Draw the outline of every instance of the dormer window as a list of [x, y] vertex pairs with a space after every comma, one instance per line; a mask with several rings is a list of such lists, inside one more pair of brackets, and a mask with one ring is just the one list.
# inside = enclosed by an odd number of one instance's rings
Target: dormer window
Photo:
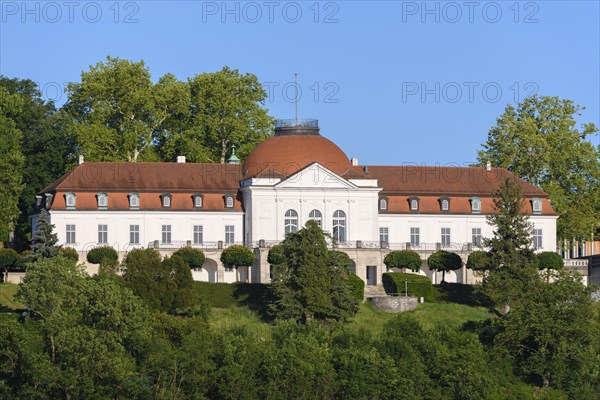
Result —
[[445, 197], [441, 197], [443, 198], [440, 198], [440, 208], [442, 212], [448, 212], [449, 210], [450, 202], [449, 198]]
[[129, 196], [129, 201], [130, 209], [139, 209], [140, 201], [139, 195], [136, 193], [130, 193]]
[[165, 208], [170, 208], [171, 206], [171, 194], [167, 193], [165, 193], [161, 195], [162, 203], [162, 207]]
[[379, 202], [379, 209], [382, 210], [387, 210], [388, 208], [388, 202], [386, 198], [381, 198]]
[[410, 210], [411, 212], [415, 212], [419, 211], [419, 199], [416, 197], [411, 197], [410, 199], [409, 197], [409, 202]]
[[192, 196], [193, 200], [194, 208], [202, 208], [203, 206], [203, 196], [200, 194], [197, 193]]
[[471, 200], [472, 212], [475, 213], [480, 213], [481, 211], [481, 199], [479, 198], [472, 198]]
[[532, 198], [532, 204], [533, 214], [541, 214], [542, 212], [542, 200], [538, 198], [534, 198], [533, 200]]
[[97, 200], [98, 208], [101, 209], [106, 209], [108, 204], [108, 195], [105, 193], [99, 193], [97, 196]]
[[[76, 207], [76, 195], [73, 193], [70, 192], [65, 194], [65, 200], [66, 208], [69, 209], [75, 209]], [[49, 201], [47, 199], [46, 204], [47, 206], [49, 202]]]
[[234, 206], [234, 201], [233, 196], [226, 196], [225, 201], [226, 208], [233, 208]]
[[35, 198], [35, 204], [37, 208], [41, 207], [42, 201], [42, 196], [40, 195], [36, 195]]

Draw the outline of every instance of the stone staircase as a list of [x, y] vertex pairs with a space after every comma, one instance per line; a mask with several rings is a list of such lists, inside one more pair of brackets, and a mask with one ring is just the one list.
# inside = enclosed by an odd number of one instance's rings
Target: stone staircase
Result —
[[367, 285], [369, 286], [365, 286], [364, 295], [365, 299], [369, 297], [379, 297], [386, 296], [386, 293], [383, 287], [383, 285]]

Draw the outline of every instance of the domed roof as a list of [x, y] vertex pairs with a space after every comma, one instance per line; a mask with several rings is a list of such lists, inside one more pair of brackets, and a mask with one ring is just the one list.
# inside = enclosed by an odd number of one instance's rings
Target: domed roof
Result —
[[319, 130], [316, 122], [312, 125], [278, 126], [275, 130], [275, 135], [261, 143], [248, 155], [243, 164], [242, 171], [244, 178], [249, 178], [264, 175], [282, 177], [289, 176], [311, 164], [317, 162], [337, 174], [341, 175], [352, 168], [351, 162], [343, 151], [334, 143], [319, 134]]

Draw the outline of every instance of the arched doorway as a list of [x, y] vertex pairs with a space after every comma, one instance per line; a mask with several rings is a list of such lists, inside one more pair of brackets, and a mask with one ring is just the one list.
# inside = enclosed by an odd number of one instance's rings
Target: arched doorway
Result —
[[192, 272], [193, 280], [197, 281], [216, 283], [217, 281], [217, 262], [211, 259], [207, 258], [201, 269], [194, 269]]

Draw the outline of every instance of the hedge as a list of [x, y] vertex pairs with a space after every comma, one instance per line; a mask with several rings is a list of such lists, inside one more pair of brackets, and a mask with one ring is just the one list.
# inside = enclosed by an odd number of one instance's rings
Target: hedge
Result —
[[553, 252], [542, 252], [537, 254], [538, 266], [539, 269], [559, 270], [564, 268], [564, 261], [561, 256], [557, 253]]
[[382, 281], [385, 291], [389, 294], [405, 294], [405, 281], [407, 281], [408, 295], [418, 297], [424, 297], [426, 301], [433, 301], [433, 290], [431, 281], [425, 276], [408, 273], [393, 272], [383, 273]]
[[190, 269], [201, 268], [205, 261], [205, 256], [202, 250], [193, 248], [189, 246], [180, 248], [172, 255], [177, 255], [182, 258], [183, 261], [187, 264]]
[[101, 264], [102, 260], [107, 259], [110, 261], [118, 261], [118, 254], [116, 250], [110, 246], [100, 246], [92, 249], [88, 252], [87, 257], [87, 261], [93, 264]]
[[384, 259], [384, 263], [387, 268], [404, 268], [409, 269], [416, 272], [420, 270], [422, 262], [421, 258], [418, 253], [412, 250], [400, 250], [396, 251], [392, 251], [386, 255]]
[[365, 282], [359, 277], [355, 273], [350, 273], [348, 282], [353, 298], [361, 302], [364, 300], [364, 292]]

